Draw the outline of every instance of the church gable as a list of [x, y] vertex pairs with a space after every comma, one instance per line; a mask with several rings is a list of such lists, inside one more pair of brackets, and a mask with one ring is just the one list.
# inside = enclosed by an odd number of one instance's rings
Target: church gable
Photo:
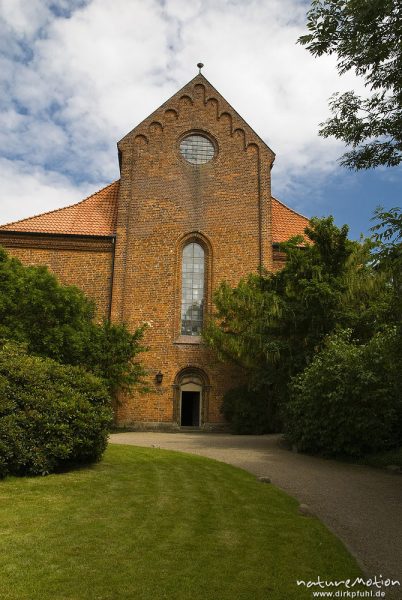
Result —
[[119, 149], [123, 150], [132, 144], [147, 145], [151, 138], [160, 136], [166, 128], [180, 121], [191, 121], [197, 113], [198, 119], [201, 113], [205, 113], [206, 121], [216, 121], [219, 126], [224, 126], [227, 132], [232, 138], [237, 139], [244, 149], [256, 150], [264, 153], [271, 166], [275, 158], [275, 154], [202, 74], [199, 74], [124, 137], [118, 144]]

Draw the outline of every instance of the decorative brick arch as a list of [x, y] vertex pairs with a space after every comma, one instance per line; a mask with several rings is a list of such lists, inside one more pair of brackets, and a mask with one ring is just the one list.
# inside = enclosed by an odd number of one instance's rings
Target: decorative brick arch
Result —
[[182, 386], [185, 384], [193, 383], [200, 386], [201, 396], [201, 417], [200, 428], [208, 421], [208, 416], [210, 387], [210, 381], [206, 372], [198, 367], [189, 365], [179, 371], [175, 377], [173, 387], [173, 421], [180, 426], [180, 413], [181, 391]]

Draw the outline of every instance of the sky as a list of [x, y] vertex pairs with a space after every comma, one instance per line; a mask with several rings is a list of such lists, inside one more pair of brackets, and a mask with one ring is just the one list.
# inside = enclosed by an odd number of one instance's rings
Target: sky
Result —
[[388, 208], [401, 205], [402, 167], [382, 168], [370, 171], [350, 172], [336, 162], [345, 150], [339, 141], [318, 137], [319, 124], [329, 117], [328, 99], [333, 93], [352, 89], [364, 94], [363, 82], [351, 73], [339, 77], [334, 56], [315, 58], [295, 41], [306, 31], [306, 12], [310, 3], [304, 0], [130, 0], [0, 0], [0, 223], [9, 222], [75, 203], [119, 178], [116, 142], [197, 74], [197, 62], [203, 62], [205, 76], [277, 154], [272, 174], [272, 194], [307, 217], [333, 215], [338, 225], [349, 224], [351, 238], [368, 235], [374, 208], [379, 205]]

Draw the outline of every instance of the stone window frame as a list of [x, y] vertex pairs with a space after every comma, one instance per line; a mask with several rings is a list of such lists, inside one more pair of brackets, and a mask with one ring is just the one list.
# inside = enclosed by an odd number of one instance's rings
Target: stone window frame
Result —
[[181, 344], [189, 344], [191, 345], [203, 343], [201, 336], [186, 335], [181, 335], [181, 319], [182, 297], [182, 259], [184, 247], [191, 243], [197, 243], [204, 249], [204, 299], [203, 322], [205, 322], [205, 318], [211, 313], [212, 301], [212, 295], [213, 255], [212, 246], [208, 238], [200, 232], [190, 232], [179, 239], [176, 246], [176, 266], [175, 289], [174, 300], [173, 339], [174, 343]]

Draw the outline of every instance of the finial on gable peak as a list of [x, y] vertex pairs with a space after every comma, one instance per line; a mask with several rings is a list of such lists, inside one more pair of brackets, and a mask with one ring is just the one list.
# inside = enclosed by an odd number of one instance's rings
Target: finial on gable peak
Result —
[[200, 62], [198, 64], [197, 62], [197, 66], [199, 69], [199, 74], [201, 74], [201, 70], [204, 66], [204, 64]]

